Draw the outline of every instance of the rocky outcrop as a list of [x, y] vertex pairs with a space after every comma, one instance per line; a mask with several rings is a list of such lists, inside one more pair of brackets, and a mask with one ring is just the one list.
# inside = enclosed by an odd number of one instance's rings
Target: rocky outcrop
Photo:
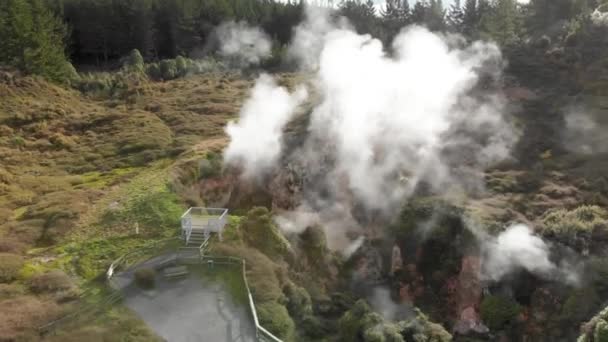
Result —
[[458, 315], [456, 324], [454, 326], [454, 332], [463, 335], [467, 335], [472, 333], [479, 334], [485, 334], [490, 330], [482, 323], [479, 313], [479, 307], [482, 297], [482, 285], [480, 280], [481, 264], [481, 259], [477, 256], [465, 256], [462, 260], [461, 270], [458, 276], [455, 290], [457, 311]]

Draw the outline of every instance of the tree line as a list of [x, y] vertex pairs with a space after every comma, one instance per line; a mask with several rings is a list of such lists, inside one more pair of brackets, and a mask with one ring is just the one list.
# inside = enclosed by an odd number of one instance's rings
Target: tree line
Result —
[[[46, 75], [53, 80], [74, 72], [67, 60], [79, 65], [111, 66], [136, 48], [148, 62], [181, 56], [200, 57], [212, 51], [210, 45], [212, 31], [220, 23], [228, 20], [245, 21], [252, 25], [261, 27], [273, 40], [276, 47], [285, 46], [291, 40], [293, 29], [304, 17], [305, 0], [280, 1], [276, 0], [2, 0], [0, 6], [0, 64], [13, 66], [31, 73]], [[336, 15], [346, 16], [359, 33], [369, 33], [389, 43], [403, 26], [411, 24], [423, 25], [434, 31], [457, 32], [470, 39], [491, 39], [503, 46], [517, 45], [527, 38], [541, 33], [560, 23], [565, 24], [584, 19], [605, 0], [532, 0], [525, 6], [514, 0], [456, 0], [447, 9], [441, 0], [386, 0], [386, 4], [378, 11], [371, 0], [344, 0], [337, 3]]]

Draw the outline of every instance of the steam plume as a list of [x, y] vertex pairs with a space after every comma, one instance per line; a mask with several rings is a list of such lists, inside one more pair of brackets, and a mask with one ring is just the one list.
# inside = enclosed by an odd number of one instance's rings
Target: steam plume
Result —
[[215, 33], [217, 38], [220, 43], [220, 48], [219, 53], [223, 56], [231, 59], [241, 66], [255, 65], [260, 63], [263, 58], [270, 56], [272, 47], [271, 41], [267, 34], [257, 27], [252, 27], [243, 22], [238, 22], [230, 21], [222, 24], [216, 29]]
[[[434, 34], [424, 28], [415, 26], [404, 29], [395, 39], [389, 54], [380, 41], [368, 35], [358, 35], [342, 20], [332, 22], [327, 14], [314, 16], [309, 14], [306, 21], [298, 27], [290, 50], [300, 61], [304, 70], [314, 70], [313, 93], [320, 95], [310, 115], [307, 138], [288, 158], [309, 181], [305, 187], [304, 206], [324, 217], [336, 207], [326, 203], [338, 203], [346, 215], [333, 219], [334, 225], [323, 222], [331, 245], [331, 235], [340, 240], [353, 240], [345, 236], [347, 232], [361, 232], [368, 228], [359, 226], [360, 219], [348, 225], [354, 212], [392, 214], [414, 191], [420, 182], [425, 181], [440, 193], [454, 184], [464, 184], [452, 170], [457, 169], [469, 179], [471, 173], [507, 156], [516, 136], [503, 118], [504, 102], [498, 92], [477, 91], [481, 75], [490, 84], [498, 79], [502, 66], [500, 51], [495, 45], [479, 42], [468, 45], [461, 39]], [[266, 114], [270, 112], [291, 113], [298, 102], [284, 92], [278, 97], [274, 92], [257, 90], [241, 115], [241, 123], [229, 125], [231, 140], [226, 156], [227, 161], [244, 160], [249, 174], [272, 167], [280, 151], [280, 131], [290, 114]], [[297, 221], [286, 224], [290, 217], [302, 217], [286, 214], [281, 222], [289, 229], [303, 229]], [[257, 88], [267, 88], [269, 80], [262, 77]], [[253, 122], [266, 128], [253, 129]], [[349, 244], [337, 243], [338, 248], [346, 248]], [[265, 132], [271, 132], [270, 138], [265, 139]], [[272, 146], [269, 152], [260, 149]], [[262, 136], [267, 143], [259, 142]]]
[[283, 87], [278, 86], [271, 76], [263, 74], [257, 80], [250, 97], [240, 111], [240, 121], [236, 122], [229, 122], [226, 130], [231, 139], [231, 142], [224, 154], [225, 162], [242, 166], [245, 178], [261, 174], [274, 165], [281, 151], [281, 135], [284, 126], [292, 116], [296, 107], [307, 97], [306, 89], [300, 87], [292, 95]]
[[498, 281], [507, 275], [519, 269], [524, 269], [538, 276], [548, 279], [556, 279], [574, 285], [578, 284], [579, 280], [579, 274], [571, 266], [565, 264], [559, 266], [550, 260], [550, 246], [545, 243], [540, 237], [533, 235], [529, 227], [522, 225], [515, 225], [495, 237], [487, 237], [482, 244], [482, 253], [484, 257], [482, 268], [482, 278], [494, 281]]

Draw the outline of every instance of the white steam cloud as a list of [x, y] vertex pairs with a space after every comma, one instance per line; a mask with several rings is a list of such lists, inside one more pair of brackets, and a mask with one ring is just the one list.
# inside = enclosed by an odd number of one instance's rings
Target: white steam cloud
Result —
[[278, 86], [272, 77], [264, 74], [258, 78], [252, 92], [251, 96], [242, 107], [238, 123], [229, 121], [226, 131], [232, 141], [224, 153], [225, 163], [235, 164], [243, 168], [244, 177], [250, 177], [264, 173], [274, 165], [281, 152], [281, 138], [284, 125], [289, 121], [298, 105], [306, 99], [307, 93], [305, 89], [301, 87], [291, 94], [285, 88]]
[[564, 137], [565, 147], [572, 152], [586, 154], [591, 154], [602, 153], [608, 151], [608, 135], [605, 134], [605, 126], [596, 120], [593, 115], [582, 108], [573, 108], [564, 115], [566, 125], [564, 133]]
[[559, 266], [550, 260], [550, 246], [543, 241], [540, 237], [533, 235], [529, 227], [522, 225], [514, 225], [498, 235], [497, 237], [486, 237], [482, 244], [482, 253], [483, 257], [482, 272], [482, 278], [494, 281], [499, 281], [508, 275], [517, 270], [525, 269], [531, 273], [546, 279], [556, 279], [574, 285], [579, 284], [579, 274], [573, 267], [565, 263]]
[[271, 40], [265, 32], [258, 28], [249, 26], [247, 23], [230, 21], [222, 24], [216, 29], [215, 34], [220, 44], [219, 52], [223, 57], [228, 58], [242, 66], [253, 65], [259, 64], [263, 59], [271, 55], [272, 45]]
[[[434, 34], [424, 28], [415, 26], [403, 30], [393, 41], [391, 52], [387, 53], [381, 42], [368, 35], [359, 35], [343, 21], [331, 22], [328, 15], [315, 13], [318, 9], [309, 9], [307, 20], [297, 28], [290, 53], [299, 60], [304, 70], [314, 70], [311, 93], [319, 94], [311, 112], [307, 138], [301, 145], [293, 147], [289, 159], [309, 182], [304, 187], [303, 206], [323, 217], [334, 215], [334, 223], [322, 222], [331, 244], [331, 238], [350, 241], [356, 239], [352, 233], [368, 230], [350, 218], [356, 213], [394, 213], [423, 180], [441, 193], [451, 185], [465, 183], [453, 171], [466, 178], [490, 164], [507, 156], [517, 137], [503, 117], [504, 103], [498, 91], [479, 90], [491, 88], [501, 73], [502, 63], [500, 50], [493, 44], [478, 42], [468, 45], [461, 39]], [[225, 156], [227, 163], [241, 161], [249, 175], [272, 168], [281, 150], [281, 130], [302, 98], [279, 88], [266, 76], [259, 79], [252, 96], [241, 113], [240, 123], [230, 123], [227, 131], [232, 139]], [[300, 230], [299, 224], [309, 219], [289, 220], [307, 216], [287, 214], [278, 222], [287, 229]], [[334, 203], [338, 203], [345, 215], [342, 219], [336, 216]], [[336, 243], [343, 248], [352, 244]], [[483, 76], [484, 88], [479, 84]]]

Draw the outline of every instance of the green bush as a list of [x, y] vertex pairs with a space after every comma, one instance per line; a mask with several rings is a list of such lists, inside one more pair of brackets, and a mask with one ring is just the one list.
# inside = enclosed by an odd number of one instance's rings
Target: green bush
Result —
[[201, 179], [215, 177], [221, 175], [222, 167], [222, 160], [221, 155], [211, 152], [207, 154], [206, 158], [201, 161], [199, 167], [199, 174]]
[[483, 322], [491, 329], [498, 330], [514, 320], [519, 315], [521, 308], [517, 303], [510, 299], [491, 295], [484, 298], [481, 304], [480, 311]]
[[302, 244], [302, 248], [313, 262], [324, 262], [327, 254], [328, 253], [327, 240], [324, 230], [318, 226], [310, 226], [304, 230], [300, 236]]
[[316, 317], [312, 315], [306, 315], [301, 321], [298, 325], [299, 329], [307, 336], [314, 339], [317, 339], [323, 336], [327, 333], [320, 320]]
[[601, 300], [594, 288], [586, 288], [584, 289], [578, 289], [571, 292], [563, 304], [561, 311], [561, 319], [566, 322], [573, 324], [580, 322], [587, 318], [594, 313], [597, 305]]
[[136, 222], [144, 227], [150, 228], [154, 230], [176, 228], [179, 226], [180, 217], [183, 212], [183, 208], [179, 203], [176, 195], [167, 191], [146, 194], [136, 199], [128, 207], [126, 211], [117, 214], [115, 218]]
[[189, 65], [193, 62], [181, 56], [177, 56], [175, 60], [176, 74], [177, 77], [183, 77], [187, 75], [189, 71]]
[[141, 54], [138, 49], [133, 49], [130, 53], [125, 60], [123, 67], [128, 71], [131, 72], [135, 72], [140, 73], [144, 71], [144, 60]]
[[162, 77], [162, 75], [160, 67], [158, 63], [151, 63], [146, 66], [145, 71], [148, 76], [152, 79], [156, 80], [160, 80]]
[[543, 233], [555, 235], [557, 237], [566, 240], [577, 237], [581, 235], [589, 236], [594, 232], [606, 232], [608, 229], [608, 212], [599, 206], [588, 206], [584, 205], [570, 211], [563, 209], [559, 209], [550, 211], [542, 217], [543, 227]]
[[347, 341], [354, 341], [358, 340], [358, 336], [362, 335], [367, 328], [374, 326], [382, 321], [381, 317], [378, 316], [372, 312], [368, 304], [363, 300], [358, 300], [350, 310], [345, 313], [340, 319], [338, 323], [338, 329], [340, 340]]
[[265, 302], [257, 305], [257, 311], [261, 325], [280, 338], [286, 340], [290, 340], [294, 334], [295, 325], [288, 313], [287, 309], [282, 305], [276, 302]]
[[602, 319], [601, 319], [596, 323], [594, 331], [594, 342], [608, 342], [608, 322]]
[[67, 290], [72, 289], [74, 285], [70, 277], [61, 270], [53, 270], [46, 273], [36, 275], [31, 278], [30, 283], [30, 288], [34, 293], [53, 292]]
[[255, 207], [248, 212], [241, 224], [241, 229], [245, 234], [245, 238], [250, 245], [258, 249], [268, 256], [272, 258], [279, 256], [285, 256], [288, 249], [288, 243], [274, 224], [272, 220], [271, 215], [267, 208], [263, 207]]
[[24, 260], [21, 256], [13, 254], [7, 253], [0, 253], [0, 282], [9, 282], [15, 279], [18, 275], [20, 270], [24, 264]]
[[303, 288], [298, 286], [291, 282], [289, 282], [283, 287], [283, 292], [287, 298], [287, 305], [286, 305], [290, 315], [299, 321], [312, 314], [312, 302], [310, 296], [307, 291]]
[[136, 285], [143, 289], [150, 289], [154, 288], [155, 284], [156, 272], [153, 268], [140, 268], [135, 271], [134, 276], [135, 281]]
[[177, 66], [175, 60], [172, 60], [168, 59], [166, 60], [162, 60], [160, 64], [160, 68], [161, 78], [164, 80], [170, 80], [175, 79], [178, 75]]

